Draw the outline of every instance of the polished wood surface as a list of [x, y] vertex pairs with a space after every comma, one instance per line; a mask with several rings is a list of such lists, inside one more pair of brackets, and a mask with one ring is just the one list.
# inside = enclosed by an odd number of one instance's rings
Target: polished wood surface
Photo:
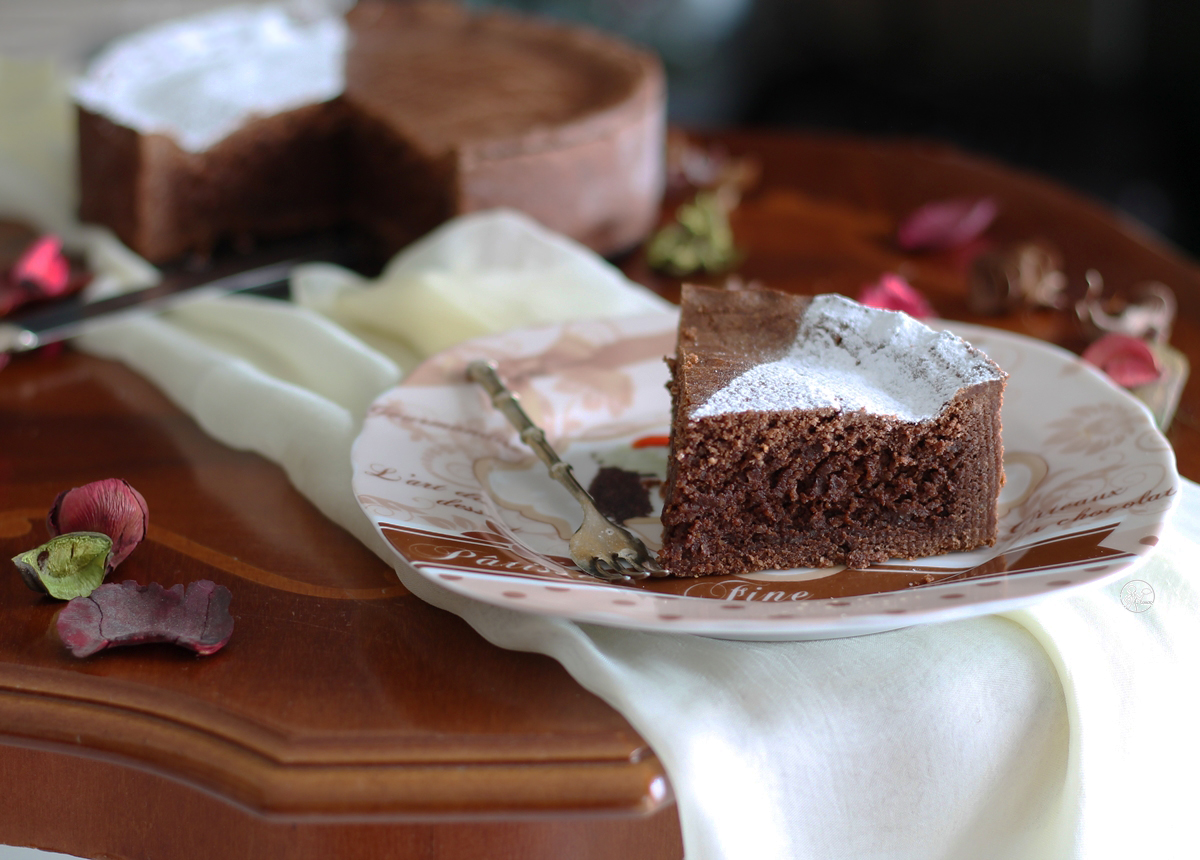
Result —
[[[63, 349], [19, 356], [0, 373], [0, 549], [11, 556], [45, 539], [44, 515], [58, 491], [98, 478], [123, 476], [142, 491], [150, 506], [150, 538], [119, 569], [118, 577], [169, 584], [207, 578], [230, 587], [237, 627], [227, 649], [207, 659], [161, 645], [114, 650], [83, 661], [70, 658], [52, 629], [58, 605], [27, 590], [14, 570], [0, 581], [6, 623], [0, 626], [0, 773], [10, 790], [0, 813], [0, 840], [89, 856], [184, 859], [220, 857], [681, 857], [677, 814], [660, 761], [622, 717], [583, 689], [549, 658], [494, 649], [457, 618], [428, 606], [400, 587], [390, 568], [317, 513], [265, 459], [218, 445], [143, 379], [118, 365]], [[962, 194], [992, 194], [1002, 209], [988, 237], [997, 244], [1043, 237], [1061, 248], [1069, 278], [1095, 267], [1114, 287], [1156, 278], [1174, 289], [1181, 307], [1174, 342], [1197, 366], [1200, 322], [1200, 273], [1190, 261], [1096, 206], [1044, 181], [935, 145], [763, 133], [720, 135], [722, 146], [761, 160], [762, 180], [734, 212], [734, 230], [745, 257], [737, 274], [766, 286], [804, 292], [837, 290], [851, 295], [886, 271], [902, 271], [944, 315], [1022, 331], [1078, 349], [1083, 342], [1070, 316], [1045, 310], [983, 320], [967, 311], [965, 254], [902, 254], [891, 239], [897, 220], [923, 202]], [[1200, 478], [1200, 390], [1190, 382], [1170, 433], [1185, 476]], [[629, 274], [669, 296], [677, 296], [679, 279], [658, 277], [637, 252], [621, 262]]]

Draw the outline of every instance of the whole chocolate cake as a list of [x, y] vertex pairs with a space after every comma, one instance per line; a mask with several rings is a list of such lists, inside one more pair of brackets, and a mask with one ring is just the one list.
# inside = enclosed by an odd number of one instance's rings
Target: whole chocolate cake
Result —
[[688, 576], [838, 565], [861, 567], [890, 558], [917, 558], [995, 543], [997, 527], [996, 502], [1003, 479], [1000, 408], [1007, 375], [980, 351], [947, 332], [937, 332], [904, 314], [867, 308], [840, 296], [803, 297], [767, 291], [726, 291], [684, 286], [677, 354], [671, 361], [673, 418], [660, 562], [676, 575]]
[[208, 252], [219, 239], [290, 234], [350, 221], [365, 226], [392, 251], [455, 215], [494, 207], [513, 207], [605, 254], [640, 242], [657, 217], [663, 184], [665, 94], [661, 66], [653, 56], [599, 33], [504, 13], [472, 14], [453, 2], [364, 2], [345, 15], [303, 17], [278, 6], [240, 6], [152, 28], [120, 40], [98, 56], [78, 85], [82, 219], [108, 225], [127, 245], [156, 263], [190, 252]]

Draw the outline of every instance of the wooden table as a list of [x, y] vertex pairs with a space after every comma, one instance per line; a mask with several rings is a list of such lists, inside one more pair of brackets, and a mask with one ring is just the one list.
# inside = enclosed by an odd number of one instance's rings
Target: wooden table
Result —
[[[683, 853], [671, 791], [659, 760], [621, 716], [579, 686], [552, 659], [493, 648], [456, 617], [429, 607], [399, 586], [391, 569], [318, 514], [271, 463], [214, 442], [145, 381], [121, 366], [68, 351], [21, 356], [0, 374], [0, 548], [10, 557], [45, 539], [44, 513], [59, 490], [104, 477], [125, 477], [145, 495], [151, 511], [149, 540], [121, 567], [121, 578], [170, 583], [209, 578], [231, 588], [237, 628], [227, 649], [208, 659], [163, 646], [116, 650], [85, 661], [71, 659], [53, 632], [58, 605], [27, 590], [14, 570], [0, 580], [0, 774], [8, 795], [0, 808], [0, 841], [90, 856], [210, 860], [214, 857], [291, 858], [679, 858]], [[1069, 316], [1031, 311], [981, 320], [966, 310], [966, 261], [961, 254], [905, 255], [890, 239], [897, 218], [930, 199], [967, 194], [994, 194], [1003, 211], [988, 235], [999, 244], [1044, 237], [1061, 248], [1069, 278], [1095, 267], [1115, 287], [1156, 278], [1173, 288], [1181, 305], [1174, 341], [1197, 366], [1200, 322], [1200, 270], [1177, 253], [1060, 188], [940, 146], [747, 132], [719, 136], [723, 146], [761, 159], [763, 180], [735, 212], [734, 227], [746, 257], [738, 273], [777, 288], [806, 292], [836, 290], [851, 294], [886, 271], [903, 271], [944, 316], [1016, 329], [1075, 347], [1082, 344]], [[1185, 476], [1200, 478], [1200, 389], [1191, 382], [1170, 434]], [[656, 276], [638, 253], [622, 262], [629, 274], [669, 296], [677, 295], [678, 281]]]

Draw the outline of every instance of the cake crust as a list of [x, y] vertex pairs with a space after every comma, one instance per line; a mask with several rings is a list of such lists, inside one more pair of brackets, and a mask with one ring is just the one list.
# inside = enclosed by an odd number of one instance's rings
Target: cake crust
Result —
[[673, 424], [664, 509], [662, 563], [677, 576], [733, 574], [757, 570], [842, 565], [853, 568], [893, 558], [917, 558], [993, 544], [997, 536], [996, 498], [1003, 480], [1000, 408], [1006, 376], [998, 368], [987, 378], [964, 385], [931, 418], [911, 420], [893, 415], [829, 407], [731, 411], [703, 414], [702, 406], [747, 370], [779, 359], [793, 347], [810, 298], [765, 291], [731, 292], [685, 287], [676, 358], [670, 360]]

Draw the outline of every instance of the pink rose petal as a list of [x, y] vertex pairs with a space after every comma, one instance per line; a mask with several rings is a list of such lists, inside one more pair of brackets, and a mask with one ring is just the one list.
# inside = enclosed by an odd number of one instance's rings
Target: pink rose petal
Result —
[[998, 212], [998, 205], [992, 197], [977, 198], [958, 198], [932, 202], [917, 209], [903, 220], [897, 228], [897, 242], [904, 250], [942, 250], [962, 245], [980, 236], [993, 222]]
[[1147, 343], [1129, 335], [1110, 333], [1093, 342], [1083, 353], [1082, 360], [1099, 368], [1115, 383], [1125, 388], [1134, 388], [1154, 382], [1162, 375], [1161, 363]]
[[873, 308], [904, 312], [918, 319], [930, 318], [936, 315], [934, 310], [927, 300], [902, 277], [896, 274], [888, 273], [882, 276], [877, 283], [864, 286], [859, 295], [859, 302]]
[[214, 654], [227, 643], [233, 633], [234, 621], [228, 610], [231, 594], [228, 588], [201, 579], [186, 586], [176, 585], [168, 589], [156, 583], [142, 587], [133, 581], [100, 585], [89, 596], [72, 599], [58, 615], [56, 626], [59, 636], [75, 657], [85, 657], [110, 647], [152, 643], [176, 644], [202, 655]]
[[57, 236], [47, 235], [36, 240], [21, 256], [11, 270], [11, 277], [14, 282], [31, 291], [37, 299], [56, 298], [66, 293], [69, 284], [70, 266], [62, 251], [62, 242]]

